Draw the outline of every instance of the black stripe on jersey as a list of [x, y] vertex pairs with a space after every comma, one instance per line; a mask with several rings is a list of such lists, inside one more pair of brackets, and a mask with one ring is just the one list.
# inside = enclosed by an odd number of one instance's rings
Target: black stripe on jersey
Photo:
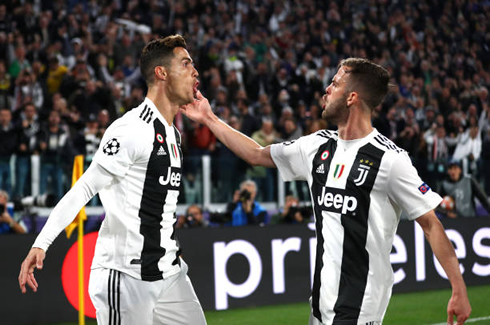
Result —
[[[181, 162], [181, 166], [183, 166], [183, 156], [181, 146], [181, 135], [179, 131], [175, 125], [173, 125], [176, 140], [178, 151], [179, 149], [179, 155]], [[180, 248], [176, 251], [175, 258], [172, 263], [172, 265], [179, 265], [180, 267], [180, 260], [179, 256], [181, 255], [182, 251]], [[175, 238], [175, 226], [177, 222], [177, 218], [176, 214], [174, 214], [175, 222], [173, 231], [171, 235], [171, 239], [174, 240]]]
[[145, 106], [140, 115], [139, 114], [139, 118], [140, 118], [147, 123], [150, 123], [152, 118], [153, 112], [148, 105], [145, 105]]
[[320, 136], [326, 138], [331, 138], [334, 134], [334, 132], [332, 131], [326, 130], [322, 130], [316, 133], [318, 134], [315, 135]]
[[139, 116], [139, 118], [144, 119], [143, 116], [146, 114], [144, 113], [148, 114], [146, 113], [151, 109], [147, 106], [149, 105], [145, 105], [144, 109], [142, 111]]
[[[316, 200], [314, 200], [314, 211], [315, 217], [317, 242], [315, 268], [312, 292], [312, 303], [313, 315], [322, 323], [322, 318], [319, 305], [320, 301], [321, 275], [321, 271], [323, 267], [324, 241], [322, 233], [323, 224], [322, 209], [318, 204]], [[311, 189], [313, 197], [316, 197], [321, 194], [323, 188], [326, 184], [327, 175], [329, 171], [332, 158], [333, 157], [338, 143], [332, 139], [321, 145], [313, 160], [313, 166], [312, 170], [313, 180]], [[318, 173], [315, 171], [323, 164], [323, 173]], [[324, 159], [321, 157], [327, 157]]]
[[366, 249], [366, 245], [368, 229], [368, 219], [370, 204], [370, 194], [377, 176], [384, 151], [369, 143], [359, 149], [356, 157], [348, 177], [345, 191], [347, 195], [357, 198], [357, 207], [353, 213], [345, 214], [341, 214], [341, 220], [344, 231], [343, 253], [342, 258], [339, 292], [334, 308], [335, 314], [333, 324], [342, 321], [350, 321], [358, 319], [366, 286], [369, 268], [369, 255]]
[[381, 145], [387, 148], [387, 149], [396, 151], [398, 153], [403, 152], [404, 150], [395, 145], [391, 140], [384, 136], [380, 134], [373, 138]]
[[[166, 133], [165, 126], [156, 118], [153, 123], [155, 134], [160, 134], [165, 139], [163, 143], [159, 142], [155, 135], [153, 145], [153, 149], [149, 159], [140, 206], [139, 215], [141, 220], [140, 231], [144, 239], [143, 244], [143, 249], [141, 253], [141, 276], [143, 281], [154, 281], [162, 279], [162, 271], [159, 270], [158, 265], [159, 260], [164, 256], [166, 252], [165, 248], [161, 247], [161, 227], [162, 215], [168, 190], [173, 189], [179, 190], [181, 173], [179, 168], [171, 167], [170, 157], [170, 153], [166, 144]], [[166, 155], [158, 154], [159, 150], [165, 150]]]
[[183, 164], [183, 156], [181, 146], [181, 135], [178, 129], [173, 125], [178, 149], [179, 149], [179, 155], [181, 162], [181, 167]]

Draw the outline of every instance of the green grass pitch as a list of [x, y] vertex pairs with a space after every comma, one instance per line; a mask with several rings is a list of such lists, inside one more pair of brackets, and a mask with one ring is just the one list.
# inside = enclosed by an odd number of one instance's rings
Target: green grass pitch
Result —
[[[446, 324], [446, 308], [451, 292], [450, 290], [438, 290], [413, 293], [397, 294], [393, 295], [383, 323], [389, 325], [419, 325]], [[205, 312], [208, 325], [281, 325], [308, 325], [309, 311], [308, 302], [300, 303], [283, 305], [245, 308], [222, 311], [209, 311]], [[468, 323], [477, 325], [490, 324], [490, 285], [479, 286], [467, 287], [472, 307], [472, 313]], [[96, 321], [87, 321], [85, 325], [96, 325]], [[61, 325], [75, 325], [78, 323], [65, 323]]]

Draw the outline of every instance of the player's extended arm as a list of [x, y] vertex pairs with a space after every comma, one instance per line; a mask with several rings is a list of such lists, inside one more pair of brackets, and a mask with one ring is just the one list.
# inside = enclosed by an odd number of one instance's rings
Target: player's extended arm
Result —
[[447, 308], [448, 317], [447, 324], [453, 324], [453, 316], [457, 316], [457, 325], [465, 324], [464, 323], [471, 313], [471, 307], [467, 295], [466, 286], [460, 271], [458, 261], [453, 247], [446, 234], [442, 225], [432, 209], [418, 218], [416, 220], [422, 228], [429, 243], [434, 253], [447, 275], [452, 287], [452, 295], [449, 301]]
[[207, 125], [210, 129], [220, 141], [237, 155], [251, 165], [258, 165], [268, 167], [276, 167], [271, 157], [270, 151], [270, 147], [263, 147], [249, 137], [229, 126], [217, 117], [212, 111], [208, 101], [198, 90], [197, 95], [197, 100], [187, 105], [181, 107], [181, 111], [189, 118], [197, 122]]
[[98, 163], [93, 162], [87, 170], [67, 194], [63, 197], [50, 214], [49, 218], [22, 264], [18, 279], [22, 293], [26, 293], [26, 283], [36, 293], [38, 285], [34, 276], [34, 268], [42, 269], [46, 251], [54, 240], [73, 220], [84, 205], [97, 193], [114, 179], [114, 176], [103, 168]]

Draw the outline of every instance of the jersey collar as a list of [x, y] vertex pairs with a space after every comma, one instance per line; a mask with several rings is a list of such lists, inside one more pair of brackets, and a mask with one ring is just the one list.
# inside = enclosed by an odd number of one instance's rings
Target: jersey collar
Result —
[[147, 97], [145, 97], [145, 99], [142, 105], [148, 105], [152, 111], [154, 111], [155, 116], [167, 127], [172, 127], [173, 123], [170, 126], [167, 121], [160, 112], [155, 105], [152, 100]]
[[373, 127], [373, 131], [363, 138], [356, 139], [352, 140], [344, 140], [339, 137], [338, 140], [338, 145], [345, 150], [348, 150], [353, 147], [358, 148], [362, 146], [374, 138], [378, 133], [378, 131], [374, 128]]

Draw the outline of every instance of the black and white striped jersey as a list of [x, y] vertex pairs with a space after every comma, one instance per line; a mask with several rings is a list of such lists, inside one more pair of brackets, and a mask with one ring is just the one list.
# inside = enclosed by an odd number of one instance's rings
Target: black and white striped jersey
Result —
[[284, 180], [306, 180], [309, 184], [315, 216], [317, 244], [315, 268], [312, 292], [312, 313], [322, 324], [363, 324], [382, 321], [390, 298], [393, 281], [393, 274], [390, 262], [390, 254], [400, 215], [403, 209], [412, 220], [435, 208], [442, 199], [421, 180], [407, 153], [375, 130], [364, 138], [348, 141], [339, 139], [337, 132], [322, 130], [294, 141], [272, 145], [271, 155]]
[[107, 214], [100, 229], [93, 261], [92, 269], [101, 267], [117, 270], [147, 281], [152, 281], [164, 278], [177, 273], [180, 269], [178, 244], [174, 238], [175, 215], [181, 180], [182, 155], [180, 145], [180, 134], [174, 126], [169, 125], [150, 99], [146, 98], [142, 104], [130, 111], [110, 125], [104, 135], [99, 148], [94, 157], [94, 161], [115, 176], [114, 181], [100, 191], [99, 195]]

